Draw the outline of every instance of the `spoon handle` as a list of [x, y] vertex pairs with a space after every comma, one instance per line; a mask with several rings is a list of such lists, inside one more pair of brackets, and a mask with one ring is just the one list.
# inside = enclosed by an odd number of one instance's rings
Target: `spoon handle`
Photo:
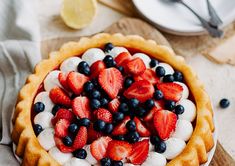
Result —
[[216, 11], [209, 0], [207, 0], [207, 4], [210, 17], [210, 24], [216, 27], [217, 27], [223, 23], [219, 16], [218, 15]]
[[214, 27], [207, 22], [207, 21], [194, 11], [194, 10], [181, 0], [179, 2], [187, 8], [198, 18], [202, 25], [208, 32], [212, 37], [222, 37], [223, 33], [223, 31], [219, 29], [216, 28], [218, 27]]

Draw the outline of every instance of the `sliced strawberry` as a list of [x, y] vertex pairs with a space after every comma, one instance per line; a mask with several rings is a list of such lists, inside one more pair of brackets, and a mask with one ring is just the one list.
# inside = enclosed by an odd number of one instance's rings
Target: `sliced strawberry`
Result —
[[120, 160], [124, 159], [129, 156], [132, 151], [132, 145], [125, 141], [121, 141], [113, 140], [109, 142], [108, 149], [107, 154], [108, 152], [108, 157], [109, 157], [113, 160]]
[[147, 159], [149, 151], [149, 141], [150, 140], [147, 139], [143, 140], [139, 142], [134, 143], [132, 147], [132, 151], [129, 157], [126, 158], [131, 162], [131, 163], [136, 165], [140, 165]]
[[91, 124], [88, 129], [88, 143], [91, 143], [95, 140], [101, 137], [102, 135], [102, 133], [95, 131], [93, 127], [93, 124]]
[[181, 99], [183, 91], [183, 87], [180, 85], [176, 83], [159, 83], [158, 85], [157, 83], [157, 88], [163, 92], [164, 98], [168, 100], [179, 101]]
[[73, 98], [72, 105], [72, 109], [75, 115], [80, 117], [81, 118], [89, 118], [90, 120], [91, 116], [91, 111], [90, 107], [89, 100], [87, 97], [83, 97], [79, 96], [80, 97], [76, 97], [74, 100]]
[[156, 111], [161, 110], [164, 108], [164, 100], [157, 100], [159, 101], [155, 101], [155, 105], [144, 118], [143, 120], [146, 122], [152, 121], [150, 122], [152, 122], [154, 115]]
[[146, 80], [147, 80], [151, 83], [155, 85], [155, 84], [160, 82], [160, 80], [156, 75], [156, 74], [153, 70], [149, 69], [148, 69], [144, 71], [144, 73], [138, 76], [135, 76], [134, 79], [135, 81]]
[[96, 118], [102, 120], [107, 123], [112, 123], [112, 118], [113, 120], [112, 115], [107, 109], [101, 108], [99, 109], [98, 109], [96, 113], [94, 114], [96, 114]]
[[140, 102], [144, 102], [148, 99], [153, 97], [154, 89], [153, 85], [148, 81], [146, 80], [142, 80], [140, 81], [135, 82], [124, 92], [124, 96], [129, 99], [134, 98], [138, 99]]
[[54, 136], [55, 143], [57, 147], [61, 152], [66, 153], [70, 153], [74, 151], [76, 150], [72, 147], [65, 146], [63, 143], [62, 138], [60, 138], [56, 136]]
[[88, 77], [84, 75], [77, 72], [72, 71], [72, 72], [69, 73], [67, 77], [67, 83], [70, 89], [77, 95], [78, 95], [82, 92], [83, 88], [83, 86], [89, 79]]
[[83, 148], [86, 144], [87, 142], [87, 134], [88, 136], [87, 132], [87, 128], [83, 126], [82, 125], [77, 133], [76, 137], [75, 138], [72, 146], [75, 150]]
[[90, 146], [90, 150], [92, 155], [95, 159], [99, 161], [100, 160], [105, 157], [106, 157], [107, 148], [109, 143], [112, 139], [110, 137], [106, 136], [104, 137], [102, 137], [93, 142]]
[[127, 64], [132, 58], [131, 54], [127, 52], [123, 52], [117, 55], [119, 56], [116, 56], [115, 61], [118, 67], [119, 66], [125, 66], [125, 64]]
[[61, 108], [61, 109], [58, 110], [56, 114], [51, 121], [53, 125], [56, 125], [57, 121], [59, 121], [61, 119], [65, 119], [69, 121], [70, 122], [72, 122], [76, 120], [76, 118], [74, 114], [72, 114], [74, 113], [66, 109]]
[[101, 71], [98, 78], [99, 83], [104, 90], [109, 96], [112, 99], [114, 99], [117, 95], [119, 91], [122, 87], [123, 79], [121, 72], [118, 69], [114, 68], [109, 68]]
[[142, 123], [136, 116], [134, 119], [134, 121], [136, 124], [136, 128], [137, 132], [141, 135], [139, 136], [146, 137], [150, 136], [151, 133], [149, 131]]
[[127, 72], [136, 76], [140, 75], [144, 73], [146, 69], [146, 67], [142, 59], [138, 58], [136, 58], [132, 60], [127, 63], [125, 68], [127, 71]]
[[118, 111], [118, 108], [120, 104], [120, 102], [118, 98], [116, 98], [112, 100], [108, 103], [108, 107], [111, 112], [114, 113]]
[[71, 123], [67, 120], [65, 119], [61, 119], [56, 123], [55, 128], [55, 135], [62, 138], [68, 135], [68, 128], [70, 124]]
[[121, 123], [116, 126], [115, 127], [112, 133], [112, 135], [123, 135], [127, 133], [126, 124], [130, 119], [130, 117], [128, 116], [126, 116]]
[[70, 99], [64, 91], [59, 87], [55, 87], [52, 89], [51, 90], [49, 94], [49, 96], [53, 103], [62, 105], [69, 106], [71, 105], [71, 101]]
[[67, 82], [67, 78], [68, 74], [64, 73], [60, 72], [62, 73], [59, 73], [58, 78], [59, 81], [62, 86], [67, 90], [69, 90], [69, 87]]
[[102, 70], [106, 68], [106, 67], [103, 61], [99, 60], [100, 61], [96, 61], [96, 62], [92, 64], [90, 70], [91, 68], [91, 78], [93, 78], [97, 77]]
[[175, 129], [177, 120], [177, 116], [173, 112], [165, 110], [159, 110], [161, 111], [157, 111], [154, 116], [154, 125], [156, 130], [158, 134], [161, 139], [166, 140]]

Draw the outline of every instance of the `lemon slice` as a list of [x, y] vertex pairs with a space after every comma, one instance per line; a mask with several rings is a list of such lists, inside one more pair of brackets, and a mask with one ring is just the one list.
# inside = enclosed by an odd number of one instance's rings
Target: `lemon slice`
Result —
[[75, 29], [79, 29], [83, 28], [89, 24], [91, 22], [95, 15], [96, 14], [97, 4], [96, 0], [63, 0], [63, 2], [61, 10], [61, 16], [67, 26], [68, 26]]

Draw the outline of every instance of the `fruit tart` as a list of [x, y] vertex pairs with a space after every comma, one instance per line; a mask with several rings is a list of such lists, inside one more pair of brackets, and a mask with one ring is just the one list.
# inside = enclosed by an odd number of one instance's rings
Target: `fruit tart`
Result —
[[175, 55], [171, 49], [165, 46], [157, 45], [153, 40], [146, 40], [136, 35], [126, 36], [119, 34], [98, 34], [90, 38], [83, 38], [77, 42], [70, 42], [63, 45], [59, 51], [51, 53], [49, 59], [44, 60], [37, 65], [34, 73], [28, 77], [25, 85], [19, 93], [18, 100], [13, 118], [13, 125], [12, 138], [16, 146], [16, 154], [22, 158], [22, 165], [39, 165], [92, 166], [132, 166], [136, 165], [149, 166], [197, 166], [207, 161], [207, 153], [214, 147], [213, 133], [214, 129], [213, 116], [210, 100], [204, 89], [202, 84], [190, 67], [186, 65], [183, 58]]

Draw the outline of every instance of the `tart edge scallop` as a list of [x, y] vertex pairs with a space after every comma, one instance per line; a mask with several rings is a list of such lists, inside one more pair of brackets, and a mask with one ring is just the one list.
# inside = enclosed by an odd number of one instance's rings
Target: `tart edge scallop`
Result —
[[105, 43], [110, 42], [117, 46], [121, 46], [129, 48], [133, 48], [150, 55], [153, 57], [169, 64], [175, 69], [181, 71], [185, 77], [185, 81], [194, 97], [197, 109], [196, 125], [192, 135], [185, 148], [178, 156], [167, 163], [167, 166], [181, 166], [186, 165], [195, 166], [207, 162], [207, 153], [213, 148], [214, 144], [213, 133], [214, 129], [213, 116], [213, 112], [209, 96], [205, 92], [203, 84], [199, 81], [197, 76], [190, 67], [185, 64], [184, 58], [175, 55], [172, 49], [162, 45], [158, 45], [154, 40], [148, 40], [136, 35], [131, 35], [125, 36], [121, 34], [110, 34], [102, 33], [93, 36], [90, 38], [85, 37], [80, 39], [78, 42], [69, 42], [63, 45], [59, 51], [50, 53], [49, 59], [43, 60], [35, 67], [34, 73], [28, 77], [26, 83], [20, 91], [18, 96], [17, 103], [12, 121], [13, 125], [12, 136], [13, 141], [16, 145], [16, 153], [19, 157], [23, 158], [22, 163], [23, 166], [32, 165], [55, 165], [59, 165], [40, 145], [34, 132], [32, 127], [31, 116], [31, 108], [34, 97], [37, 93], [37, 89], [43, 81], [47, 74], [57, 66], [58, 66], [66, 59], [75, 55], [80, 55], [88, 49], [91, 48], [102, 48]]

